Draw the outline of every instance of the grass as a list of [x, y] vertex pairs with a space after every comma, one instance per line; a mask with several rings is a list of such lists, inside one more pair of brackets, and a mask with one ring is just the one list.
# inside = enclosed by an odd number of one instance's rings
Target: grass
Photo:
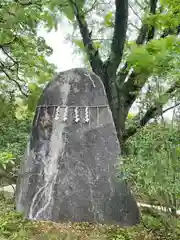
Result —
[[0, 200], [0, 240], [153, 240], [157, 239], [168, 240], [180, 240], [180, 221], [176, 219], [177, 220], [171, 221], [164, 221], [165, 218], [151, 215], [147, 213], [143, 215], [143, 223], [139, 224], [139, 225], [132, 228], [124, 228], [124, 229], [114, 226], [103, 225], [83, 223], [79, 224], [73, 223], [63, 224], [59, 224], [51, 222], [42, 222], [28, 221], [23, 219], [22, 216], [14, 211], [14, 202], [11, 200], [5, 200], [1, 195]]

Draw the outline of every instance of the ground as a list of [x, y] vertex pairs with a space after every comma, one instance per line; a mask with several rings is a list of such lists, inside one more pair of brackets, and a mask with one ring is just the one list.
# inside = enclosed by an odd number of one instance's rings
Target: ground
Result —
[[142, 223], [135, 227], [123, 229], [116, 226], [94, 225], [86, 223], [78, 224], [60, 224], [49, 222], [35, 222], [24, 220], [21, 215], [17, 214], [14, 210], [14, 200], [6, 200], [0, 195], [0, 240], [153, 240], [157, 239], [168, 240], [180, 240], [180, 220], [177, 219], [173, 221], [169, 222], [163, 222], [163, 218], [156, 216], [151, 215], [147, 213], [142, 215]]

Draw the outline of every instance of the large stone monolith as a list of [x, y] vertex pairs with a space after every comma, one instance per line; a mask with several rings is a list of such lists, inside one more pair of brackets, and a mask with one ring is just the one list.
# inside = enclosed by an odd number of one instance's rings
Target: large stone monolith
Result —
[[118, 224], [122, 226], [130, 226], [139, 223], [140, 217], [138, 208], [136, 202], [127, 186], [126, 182], [116, 175], [121, 176], [117, 167], [120, 161], [120, 148], [111, 112], [109, 108], [105, 91], [101, 80], [93, 73], [85, 69], [78, 68], [62, 72], [52, 81], [47, 85], [40, 98], [34, 119], [29, 143], [27, 149], [26, 156], [21, 164], [21, 168], [17, 184], [16, 201], [17, 211], [22, 212], [26, 218], [38, 220], [51, 220], [57, 222], [65, 222], [69, 221], [74, 222], [94, 222], [101, 223]]

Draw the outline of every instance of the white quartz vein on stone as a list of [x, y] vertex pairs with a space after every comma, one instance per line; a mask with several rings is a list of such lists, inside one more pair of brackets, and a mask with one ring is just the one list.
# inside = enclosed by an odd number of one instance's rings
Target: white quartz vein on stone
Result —
[[[49, 145], [50, 145], [50, 151], [48, 157], [45, 157], [41, 159], [44, 165], [44, 177], [45, 185], [41, 187], [40, 188], [34, 196], [30, 207], [29, 216], [30, 219], [38, 219], [39, 215], [45, 212], [49, 213], [50, 216], [52, 210], [53, 204], [53, 189], [55, 182], [56, 184], [56, 179], [58, 175], [58, 161], [59, 157], [63, 157], [64, 153], [64, 144], [62, 136], [63, 130], [67, 124], [60, 122], [59, 118], [58, 120], [53, 120], [52, 125], [53, 126], [52, 133]], [[63, 104], [66, 104], [67, 98], [70, 90], [70, 86], [66, 81], [61, 88], [61, 93], [63, 96]], [[37, 204], [43, 199], [43, 205], [39, 210], [37, 213], [35, 213]], [[63, 114], [63, 109], [60, 109], [60, 116], [64, 115]], [[45, 152], [42, 148], [42, 153]], [[49, 208], [48, 210], [46, 209]]]

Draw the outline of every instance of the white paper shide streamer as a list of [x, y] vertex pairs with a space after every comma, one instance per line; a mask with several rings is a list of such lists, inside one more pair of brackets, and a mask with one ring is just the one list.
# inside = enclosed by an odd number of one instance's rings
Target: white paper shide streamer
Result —
[[85, 123], [88, 123], [90, 119], [89, 118], [89, 108], [87, 106], [85, 109], [85, 118], [84, 119]]
[[66, 122], [68, 119], [68, 107], [66, 107], [64, 111], [63, 121]]
[[60, 117], [60, 107], [57, 107], [55, 116], [55, 120], [58, 120]]
[[79, 110], [77, 106], [74, 111], [75, 115], [75, 122], [78, 123], [80, 121]]

